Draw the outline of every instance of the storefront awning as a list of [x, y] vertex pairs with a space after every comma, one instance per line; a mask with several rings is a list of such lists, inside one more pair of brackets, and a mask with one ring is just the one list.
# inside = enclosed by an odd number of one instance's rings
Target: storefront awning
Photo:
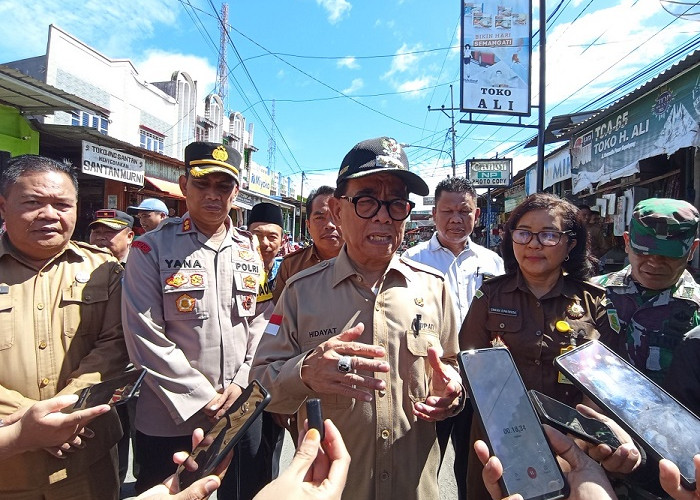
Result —
[[145, 180], [154, 187], [159, 190], [175, 198], [184, 200], [185, 198], [180, 189], [179, 185], [176, 183], [168, 181], [147, 176], [145, 176]]

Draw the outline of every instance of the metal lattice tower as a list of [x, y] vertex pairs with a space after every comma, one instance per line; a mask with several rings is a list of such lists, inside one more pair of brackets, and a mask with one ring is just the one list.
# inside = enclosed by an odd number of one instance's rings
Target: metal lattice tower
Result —
[[227, 107], [228, 81], [227, 61], [226, 52], [228, 39], [227, 35], [228, 19], [228, 4], [223, 2], [221, 10], [220, 42], [218, 63], [216, 92], [221, 99], [225, 110]]
[[276, 147], [276, 139], [275, 137], [276, 133], [275, 110], [275, 99], [272, 100], [271, 113], [272, 123], [270, 136], [268, 140], [268, 167], [271, 171], [275, 171]]

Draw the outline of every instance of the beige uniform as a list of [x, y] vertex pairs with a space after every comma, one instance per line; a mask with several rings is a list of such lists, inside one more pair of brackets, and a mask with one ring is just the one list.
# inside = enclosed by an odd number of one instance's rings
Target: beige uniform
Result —
[[[431, 371], [427, 358], [428, 347], [442, 347], [444, 362], [454, 365], [458, 349], [457, 332], [452, 299], [438, 271], [423, 265], [394, 257], [386, 271], [376, 296], [362, 281], [362, 277], [355, 272], [344, 247], [337, 258], [328, 260], [299, 273], [289, 280], [258, 347], [251, 371], [251, 378], [258, 378], [273, 396], [268, 411], [288, 414], [300, 411], [299, 423], [303, 423], [305, 416], [302, 404], [307, 397], [321, 397], [325, 417], [333, 420], [340, 430], [352, 458], [344, 498], [371, 499], [438, 499], [437, 473], [439, 453], [434, 424], [416, 418], [412, 413], [413, 403], [425, 400], [430, 391]], [[321, 343], [353, 326], [362, 321], [366, 329], [357, 341], [386, 348], [390, 372], [373, 375], [386, 382], [386, 389], [375, 393], [373, 401], [368, 403], [338, 395], [316, 394], [301, 380], [301, 366], [305, 355]]]
[[[89, 385], [121, 374], [127, 365], [128, 359], [123, 337], [120, 312], [122, 268], [109, 251], [84, 243], [71, 241], [64, 250], [39, 269], [26, 261], [9, 243], [5, 234], [0, 240], [0, 417], [4, 417], [18, 409], [60, 394], [72, 394]], [[96, 437], [88, 440], [86, 448], [67, 455], [65, 459], [53, 458], [44, 450], [20, 454], [0, 462], [0, 498], [6, 498], [10, 494], [2, 492], [37, 490], [73, 478], [90, 471], [95, 475], [112, 472], [116, 480], [116, 464], [111, 461], [110, 453], [122, 434], [116, 412], [112, 411], [90, 423]], [[118, 493], [105, 489], [101, 498], [112, 498]]]
[[316, 250], [316, 245], [311, 245], [285, 256], [278, 271], [273, 292], [273, 302], [277, 302], [288, 280], [297, 273], [314, 265], [322, 261]]

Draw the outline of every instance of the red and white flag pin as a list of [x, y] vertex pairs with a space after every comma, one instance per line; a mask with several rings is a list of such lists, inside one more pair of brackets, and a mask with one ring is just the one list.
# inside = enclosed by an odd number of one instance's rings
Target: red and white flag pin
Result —
[[278, 333], [283, 317], [282, 315], [273, 314], [270, 319], [263, 333], [269, 334], [274, 336]]

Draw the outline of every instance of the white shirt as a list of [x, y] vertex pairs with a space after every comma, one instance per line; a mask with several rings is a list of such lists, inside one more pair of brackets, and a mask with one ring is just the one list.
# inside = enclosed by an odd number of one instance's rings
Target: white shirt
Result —
[[447, 248], [441, 245], [435, 232], [429, 241], [420, 243], [406, 250], [402, 256], [435, 268], [442, 272], [451, 289], [456, 311], [458, 315], [459, 325], [463, 322], [475, 293], [481, 286], [484, 274], [495, 276], [505, 274], [503, 259], [492, 251], [475, 243], [468, 238], [466, 247], [456, 256]]

